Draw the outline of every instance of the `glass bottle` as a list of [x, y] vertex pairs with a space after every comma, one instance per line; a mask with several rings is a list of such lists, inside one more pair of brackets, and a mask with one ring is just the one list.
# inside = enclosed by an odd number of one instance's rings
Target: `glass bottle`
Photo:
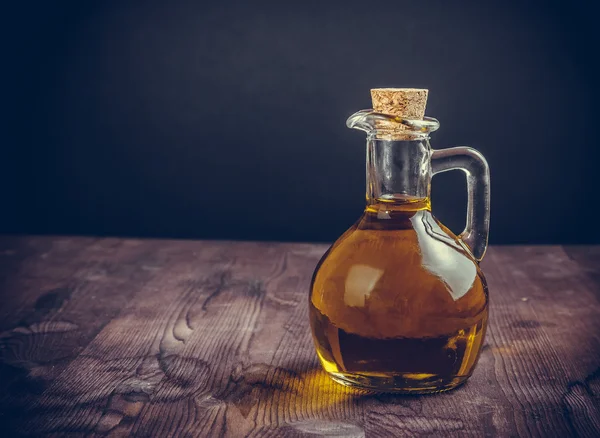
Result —
[[[310, 321], [317, 354], [326, 372], [336, 381], [346, 385], [387, 392], [424, 393], [449, 390], [465, 382], [473, 372], [483, 344], [488, 318], [488, 292], [485, 278], [479, 267], [487, 246], [489, 223], [489, 170], [483, 155], [467, 146], [433, 151], [429, 143], [429, 134], [440, 126], [436, 119], [410, 120], [363, 110], [348, 118], [347, 126], [367, 132], [367, 178], [366, 207], [360, 219], [337, 240], [320, 260], [312, 280], [309, 303]], [[430, 182], [432, 175], [452, 169], [464, 170], [468, 183], [468, 207], [466, 228], [458, 237], [432, 216], [430, 204]], [[396, 129], [403, 129], [402, 137], [390, 135]]]

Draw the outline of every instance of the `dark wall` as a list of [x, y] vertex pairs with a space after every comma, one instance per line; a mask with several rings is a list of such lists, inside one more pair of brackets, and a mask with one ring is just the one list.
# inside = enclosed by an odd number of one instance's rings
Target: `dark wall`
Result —
[[[332, 241], [361, 214], [364, 202], [364, 135], [344, 127], [346, 116], [370, 105], [369, 88], [385, 86], [411, 86], [431, 89], [427, 114], [440, 119], [441, 129], [431, 137], [434, 149], [467, 144], [485, 153], [492, 170], [492, 243], [539, 243], [600, 242], [600, 235], [585, 207], [599, 201], [593, 163], [599, 144], [594, 130], [598, 98], [597, 38], [591, 11], [586, 3], [511, 1], [494, 2], [408, 1], [367, 2], [361, 1], [334, 2], [190, 2], [25, 2], [5, 11], [4, 92], [2, 187], [1, 233], [45, 233]], [[451, 228], [461, 231], [466, 197], [463, 175], [456, 172], [433, 179], [433, 212]]]

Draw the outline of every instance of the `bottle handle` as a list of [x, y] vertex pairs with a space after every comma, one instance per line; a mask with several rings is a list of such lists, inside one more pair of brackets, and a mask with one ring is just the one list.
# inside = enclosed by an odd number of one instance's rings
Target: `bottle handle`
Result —
[[440, 150], [434, 150], [431, 157], [432, 175], [451, 170], [462, 170], [466, 175], [467, 179], [468, 201], [466, 226], [463, 232], [459, 235], [459, 239], [466, 244], [477, 261], [481, 261], [485, 254], [488, 243], [490, 212], [490, 174], [488, 165], [482, 154], [473, 148], [465, 147], [456, 147]]

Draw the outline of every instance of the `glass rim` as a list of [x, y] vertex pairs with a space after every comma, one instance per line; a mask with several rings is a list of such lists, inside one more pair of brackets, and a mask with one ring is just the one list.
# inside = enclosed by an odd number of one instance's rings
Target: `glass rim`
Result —
[[378, 113], [370, 109], [364, 109], [353, 114], [347, 119], [346, 124], [348, 128], [361, 130], [371, 135], [375, 134], [379, 136], [393, 135], [395, 133], [402, 133], [419, 138], [427, 137], [429, 133], [436, 131], [440, 125], [437, 119], [430, 117], [424, 117], [423, 120], [408, 119], [390, 115]]

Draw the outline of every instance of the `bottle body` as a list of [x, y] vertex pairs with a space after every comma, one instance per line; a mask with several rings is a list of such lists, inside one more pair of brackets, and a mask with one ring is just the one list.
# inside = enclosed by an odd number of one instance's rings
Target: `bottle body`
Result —
[[309, 307], [311, 327], [318, 356], [325, 370], [338, 382], [375, 390], [414, 393], [436, 392], [454, 388], [464, 382], [471, 374], [481, 351], [487, 325], [488, 297], [486, 281], [477, 263], [458, 238], [431, 215], [428, 198], [396, 197], [392, 201], [384, 200], [370, 203], [359, 221], [338, 239], [322, 259], [316, 269], [311, 286]]

